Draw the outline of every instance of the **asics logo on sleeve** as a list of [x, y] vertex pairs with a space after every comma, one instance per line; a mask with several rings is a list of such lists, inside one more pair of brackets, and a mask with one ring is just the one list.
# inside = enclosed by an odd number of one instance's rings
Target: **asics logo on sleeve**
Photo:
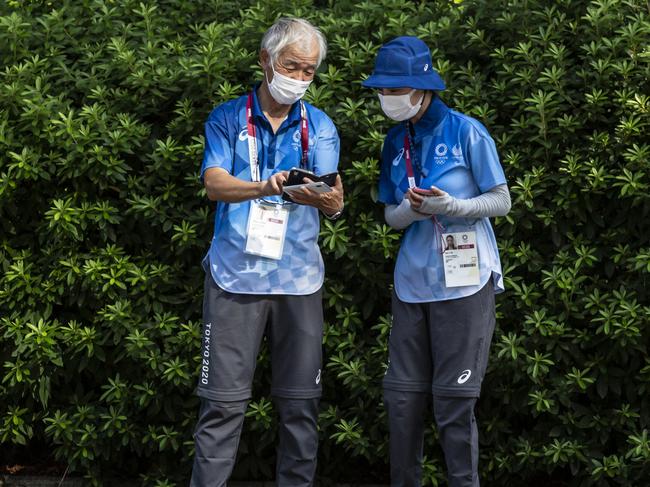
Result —
[[402, 148], [394, 159], [393, 158], [392, 164], [393, 166], [397, 166], [402, 158], [403, 155], [405, 150]]
[[459, 384], [463, 384], [468, 381], [471, 375], [471, 370], [467, 369], [462, 372], [462, 374], [458, 377], [457, 382]]
[[318, 373], [316, 377], [315, 382], [318, 385], [320, 383], [321, 377], [321, 369], [318, 369]]

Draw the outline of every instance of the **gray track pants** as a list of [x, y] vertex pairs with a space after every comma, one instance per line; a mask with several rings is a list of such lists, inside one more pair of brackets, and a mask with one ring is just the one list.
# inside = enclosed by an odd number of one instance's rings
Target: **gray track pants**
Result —
[[277, 452], [276, 482], [278, 486], [312, 486], [316, 467], [318, 439], [317, 423], [319, 399], [321, 395], [322, 341], [323, 322], [321, 292], [303, 296], [271, 295], [246, 295], [229, 293], [219, 288], [208, 274], [205, 279], [203, 340], [201, 349], [202, 363], [197, 393], [201, 398], [201, 407], [194, 435], [196, 452], [193, 466], [191, 487], [221, 487], [225, 485], [233, 469], [247, 405], [252, 393], [251, 388], [257, 356], [262, 339], [266, 336], [271, 350], [272, 376], [271, 392], [279, 418], [279, 442]]
[[[202, 399], [195, 437], [196, 452], [192, 472], [191, 487], [220, 487], [225, 486], [233, 470], [244, 418], [248, 401], [221, 402]], [[313, 486], [317, 455], [318, 440], [317, 423], [319, 399], [288, 399], [275, 397], [274, 402], [279, 415], [279, 442], [277, 451], [276, 482], [278, 486]]]
[[493, 285], [489, 282], [479, 292], [471, 296], [454, 300], [428, 303], [406, 303], [393, 296], [393, 324], [389, 341], [389, 365], [384, 381], [384, 401], [388, 413], [390, 434], [391, 485], [395, 487], [416, 487], [421, 485], [421, 466], [423, 453], [424, 413], [429, 398], [433, 395], [434, 414], [447, 465], [449, 487], [478, 487], [478, 434], [474, 410], [487, 364], [490, 343], [495, 324]]

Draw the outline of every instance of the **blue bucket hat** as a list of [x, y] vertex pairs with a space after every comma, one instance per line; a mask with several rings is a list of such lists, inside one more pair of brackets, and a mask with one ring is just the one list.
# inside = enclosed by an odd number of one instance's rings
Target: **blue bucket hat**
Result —
[[432, 60], [429, 48], [423, 41], [416, 37], [408, 36], [402, 36], [394, 39], [385, 44], [380, 48], [376, 58], [374, 70], [371, 76], [361, 84], [365, 87], [372, 88], [411, 88], [429, 90], [444, 90], [446, 86], [442, 79], [432, 66]]

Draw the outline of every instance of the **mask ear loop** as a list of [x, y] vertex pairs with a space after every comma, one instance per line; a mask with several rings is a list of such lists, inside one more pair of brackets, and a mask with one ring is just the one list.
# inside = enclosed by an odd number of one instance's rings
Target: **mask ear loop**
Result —
[[[275, 71], [273, 65], [273, 61], [272, 63], [271, 59], [269, 54], [269, 66], [270, 66], [273, 73], [275, 79]], [[267, 83], [267, 85], [270, 85], [272, 83], [268, 80], [268, 76], [265, 68], [264, 71], [265, 79]]]
[[422, 95], [418, 102], [414, 105], [410, 103], [410, 98], [412, 95], [416, 90], [414, 87], [409, 93], [409, 104], [411, 108], [412, 109], [417, 107], [419, 111], [423, 103], [425, 95], [425, 92], [423, 91]]

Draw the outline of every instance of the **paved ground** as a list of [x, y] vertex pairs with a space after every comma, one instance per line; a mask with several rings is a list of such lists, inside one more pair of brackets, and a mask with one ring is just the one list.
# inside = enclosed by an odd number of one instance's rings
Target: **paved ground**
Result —
[[[31, 476], [9, 475], [0, 475], [0, 487], [84, 487], [83, 479], [77, 478], [67, 478], [62, 483], [60, 478], [54, 477]], [[227, 487], [276, 487], [274, 482], [250, 482], [234, 481], [229, 483]], [[334, 487], [389, 487], [384, 485], [368, 484], [338, 484]], [[136, 483], [132, 484], [135, 486], [140, 484]]]
[[[227, 487], [275, 487], [275, 482], [229, 482]], [[335, 487], [389, 487], [388, 485], [376, 484], [336, 484]]]

